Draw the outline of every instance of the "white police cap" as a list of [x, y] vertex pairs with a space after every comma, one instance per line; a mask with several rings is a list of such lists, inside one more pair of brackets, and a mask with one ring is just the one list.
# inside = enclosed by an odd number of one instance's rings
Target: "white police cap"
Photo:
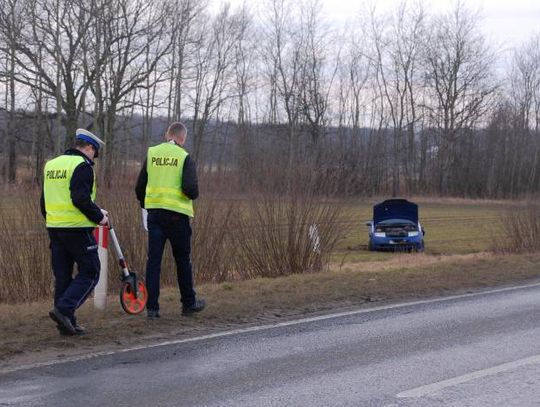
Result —
[[98, 149], [104, 146], [106, 144], [102, 140], [89, 131], [85, 129], [77, 129], [76, 132], [76, 138], [88, 142]]

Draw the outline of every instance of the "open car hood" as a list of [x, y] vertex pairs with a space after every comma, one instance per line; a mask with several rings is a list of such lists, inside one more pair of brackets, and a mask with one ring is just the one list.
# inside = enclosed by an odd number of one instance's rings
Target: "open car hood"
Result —
[[405, 219], [413, 222], [417, 225], [418, 221], [418, 205], [412, 202], [410, 202], [404, 199], [392, 199], [381, 202], [373, 207], [373, 219], [374, 225], [386, 220], [395, 219]]

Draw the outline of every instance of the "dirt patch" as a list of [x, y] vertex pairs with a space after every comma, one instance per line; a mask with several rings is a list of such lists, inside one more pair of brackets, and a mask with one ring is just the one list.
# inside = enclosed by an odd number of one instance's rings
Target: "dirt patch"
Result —
[[37, 303], [13, 306], [0, 305], [0, 368], [48, 360], [103, 350], [117, 349], [138, 344], [156, 342], [160, 340], [185, 338], [255, 324], [261, 324], [340, 309], [355, 307], [375, 302], [440, 295], [517, 282], [540, 277], [540, 255], [504, 256], [482, 253], [469, 255], [447, 256], [402, 255], [383, 262], [370, 262], [334, 264], [328, 272], [313, 274], [294, 275], [275, 279], [259, 279], [230, 283], [203, 285], [198, 288], [199, 295], [207, 299], [209, 306], [202, 314], [192, 317], [181, 317], [177, 290], [169, 289], [163, 291], [161, 299], [162, 319], [149, 322], [144, 315], [128, 316], [121, 311], [116, 297], [110, 297], [107, 313], [95, 313], [90, 300], [78, 313], [79, 321], [88, 329], [88, 334], [82, 337], [61, 338], [47, 315], [51, 303]]

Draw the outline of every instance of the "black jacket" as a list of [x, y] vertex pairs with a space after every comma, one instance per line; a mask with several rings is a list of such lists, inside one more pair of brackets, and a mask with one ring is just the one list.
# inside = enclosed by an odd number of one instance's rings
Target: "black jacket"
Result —
[[[94, 180], [93, 166], [94, 162], [87, 157], [84, 153], [76, 149], [69, 149], [63, 154], [68, 155], [77, 155], [82, 157], [86, 160], [78, 165], [74, 171], [70, 183], [70, 194], [73, 205], [79, 209], [87, 218], [96, 223], [98, 223], [103, 219], [103, 215], [99, 207], [92, 201], [91, 196]], [[44, 218], [46, 217], [44, 194], [43, 189], [42, 191], [40, 201], [41, 211]], [[77, 228], [68, 228], [71, 229], [79, 229]]]
[[[198, 187], [198, 183], [196, 167], [194, 160], [188, 155], [184, 162], [182, 173], [182, 181], [181, 190], [191, 201], [197, 199], [199, 194]], [[147, 165], [147, 160], [145, 159], [139, 174], [135, 190], [136, 195], [141, 207], [144, 207], [145, 193], [148, 180]]]

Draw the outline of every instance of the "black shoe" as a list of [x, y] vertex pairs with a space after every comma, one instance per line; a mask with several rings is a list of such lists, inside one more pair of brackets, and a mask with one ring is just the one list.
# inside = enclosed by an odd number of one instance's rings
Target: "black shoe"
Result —
[[155, 310], [147, 310], [147, 318], [151, 320], [160, 318], [159, 311]]
[[191, 306], [187, 306], [183, 305], [182, 308], [182, 314], [185, 315], [190, 315], [194, 313], [202, 311], [205, 308], [206, 304], [204, 299], [198, 299], [200, 300], [195, 300], [195, 301]]
[[76, 331], [69, 318], [63, 314], [55, 307], [52, 311], [49, 312], [49, 315], [52, 320], [57, 323], [57, 325], [64, 329], [67, 335], [73, 335], [77, 334]]
[[85, 334], [85, 330], [84, 327], [83, 327], [78, 324], [76, 319], [74, 315], [73, 318], [72, 317], [71, 322], [73, 326], [75, 329], [77, 335], [83, 335]]
[[57, 328], [61, 336], [74, 336], [72, 335], [80, 336], [85, 335], [86, 331], [83, 327], [77, 324], [74, 327], [76, 333], [74, 334], [73, 334], [68, 331], [62, 326], [58, 324], [57, 323]]

